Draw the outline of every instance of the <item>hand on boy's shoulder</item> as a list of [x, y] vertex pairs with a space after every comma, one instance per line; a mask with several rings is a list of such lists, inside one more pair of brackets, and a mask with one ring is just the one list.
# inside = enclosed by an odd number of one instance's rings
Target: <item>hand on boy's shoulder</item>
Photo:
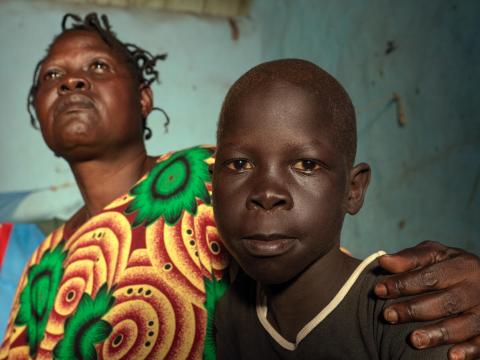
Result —
[[395, 299], [383, 299], [376, 296], [373, 292], [376, 284], [389, 277], [389, 272], [380, 266], [379, 258], [368, 266], [363, 276], [352, 290], [352, 300], [347, 300], [346, 307], [338, 309], [348, 313], [352, 313], [348, 306], [358, 306], [358, 325], [361, 329], [361, 337], [369, 348], [375, 349], [378, 359], [409, 359], [425, 360], [430, 359], [447, 359], [448, 347], [446, 345], [424, 350], [418, 350], [413, 346], [409, 337], [410, 333], [425, 323], [411, 322], [395, 325], [388, 322], [384, 319], [383, 314], [388, 307], [399, 301]]
[[411, 342], [418, 348], [423, 349], [445, 344], [459, 344], [452, 347], [448, 354], [448, 359], [477, 359], [480, 355], [480, 260], [478, 256], [456, 248], [451, 248], [435, 242], [427, 241], [393, 255], [388, 255], [379, 259], [380, 266], [394, 275], [383, 278], [375, 287], [376, 296], [387, 299], [402, 299], [394, 304], [386, 307], [383, 315], [386, 320], [393, 324], [417, 321], [438, 320], [444, 320], [432, 325], [418, 323], [410, 336]]

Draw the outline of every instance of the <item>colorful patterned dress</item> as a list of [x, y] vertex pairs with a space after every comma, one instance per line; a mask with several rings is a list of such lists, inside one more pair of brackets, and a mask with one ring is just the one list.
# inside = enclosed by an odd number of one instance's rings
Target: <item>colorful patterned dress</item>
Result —
[[20, 281], [3, 344], [0, 349], [0, 359], [170, 359], [187, 359], [214, 358], [212, 326], [215, 300], [222, 294], [226, 287], [222, 274], [227, 265], [228, 259], [215, 227], [210, 199], [211, 187], [208, 164], [212, 162], [213, 147], [197, 147], [161, 156], [151, 171], [140, 179], [128, 193], [116, 199], [70, 235], [63, 226], [50, 234], [32, 256]]

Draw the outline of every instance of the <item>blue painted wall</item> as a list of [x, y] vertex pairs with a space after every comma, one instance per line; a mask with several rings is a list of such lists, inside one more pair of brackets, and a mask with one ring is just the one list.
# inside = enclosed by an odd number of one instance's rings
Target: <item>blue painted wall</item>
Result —
[[[120, 38], [140, 45], [154, 52], [169, 52], [169, 59], [160, 66], [162, 84], [155, 88], [155, 102], [170, 114], [173, 121], [168, 134], [163, 133], [163, 119], [160, 114], [152, 114], [150, 121], [155, 136], [147, 143], [150, 153], [155, 154], [200, 143], [213, 143], [216, 121], [223, 96], [231, 83], [243, 72], [259, 62], [280, 57], [300, 57], [314, 61], [338, 78], [350, 93], [358, 113], [359, 142], [358, 161], [368, 161], [373, 167], [372, 182], [364, 209], [359, 215], [347, 219], [344, 232], [344, 243], [355, 255], [362, 257], [379, 248], [392, 251], [430, 238], [480, 252], [480, 93], [477, 89], [480, 79], [479, 15], [480, 3], [476, 1], [391, 1], [263, 0], [254, 1], [250, 16], [238, 19], [240, 38], [234, 42], [227, 20], [150, 11], [66, 6], [53, 2], [4, 0], [0, 4], [0, 107], [2, 112], [0, 138], [0, 192], [26, 190], [74, 182], [63, 159], [55, 158], [43, 143], [38, 132], [30, 128], [24, 104], [34, 66], [59, 28], [62, 14], [68, 11], [83, 13], [93, 10], [107, 12]], [[77, 191], [72, 186], [56, 191], [44, 191], [31, 198], [14, 214], [14, 220], [33, 220], [55, 215], [66, 217], [81, 204]], [[398, 92], [404, 105], [407, 121], [404, 127], [398, 127], [395, 105], [390, 102], [393, 92]], [[388, 41], [393, 42], [395, 49], [386, 55]]]
[[[357, 161], [368, 161], [373, 167], [373, 178], [365, 206], [360, 214], [347, 220], [343, 236], [345, 244], [355, 254], [365, 255], [377, 247], [390, 251], [427, 239], [434, 239], [480, 253], [480, 93], [478, 89], [480, 78], [480, 28], [478, 24], [480, 5], [479, 1], [403, 1], [399, 2], [379, 0], [359, 1], [309, 1], [277, 2], [275, 21], [261, 21], [260, 33], [264, 58], [301, 57], [312, 60], [336, 76], [351, 95], [358, 114], [359, 147]], [[390, 102], [393, 92], [398, 92], [404, 105], [407, 121], [403, 128], [398, 126], [395, 105]], [[262, 4], [259, 18], [266, 19], [272, 3], [257, 2]], [[388, 42], [393, 42], [395, 50], [386, 53]]]

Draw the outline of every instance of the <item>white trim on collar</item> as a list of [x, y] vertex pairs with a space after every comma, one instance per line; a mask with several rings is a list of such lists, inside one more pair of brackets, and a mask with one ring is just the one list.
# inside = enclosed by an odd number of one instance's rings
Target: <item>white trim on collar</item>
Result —
[[257, 283], [256, 309], [257, 317], [264, 328], [273, 339], [281, 346], [287, 350], [294, 351], [305, 337], [332, 312], [341, 302], [345, 297], [365, 268], [376, 259], [380, 256], [384, 255], [385, 251], [378, 251], [368, 257], [360, 263], [331, 301], [311, 320], [298, 332], [295, 344], [285, 339], [270, 323], [267, 318], [268, 309], [267, 306], [267, 299], [265, 294], [259, 283]]

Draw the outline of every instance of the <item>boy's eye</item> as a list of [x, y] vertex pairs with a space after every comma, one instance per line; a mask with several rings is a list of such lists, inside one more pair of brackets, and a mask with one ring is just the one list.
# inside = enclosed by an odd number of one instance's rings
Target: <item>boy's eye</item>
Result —
[[58, 78], [61, 76], [61, 71], [56, 69], [52, 69], [47, 71], [46, 71], [43, 77], [43, 80], [50, 80]]
[[105, 71], [109, 69], [109, 65], [103, 61], [99, 60], [96, 60], [90, 64], [90, 69], [95, 71], [97, 72], [101, 72]]
[[245, 159], [235, 159], [226, 162], [226, 167], [231, 170], [238, 172], [242, 172], [253, 168], [253, 164], [249, 161]]
[[302, 160], [299, 160], [293, 164], [293, 169], [304, 173], [312, 173], [315, 171], [319, 170], [321, 167], [319, 163], [314, 160], [306, 159]]

